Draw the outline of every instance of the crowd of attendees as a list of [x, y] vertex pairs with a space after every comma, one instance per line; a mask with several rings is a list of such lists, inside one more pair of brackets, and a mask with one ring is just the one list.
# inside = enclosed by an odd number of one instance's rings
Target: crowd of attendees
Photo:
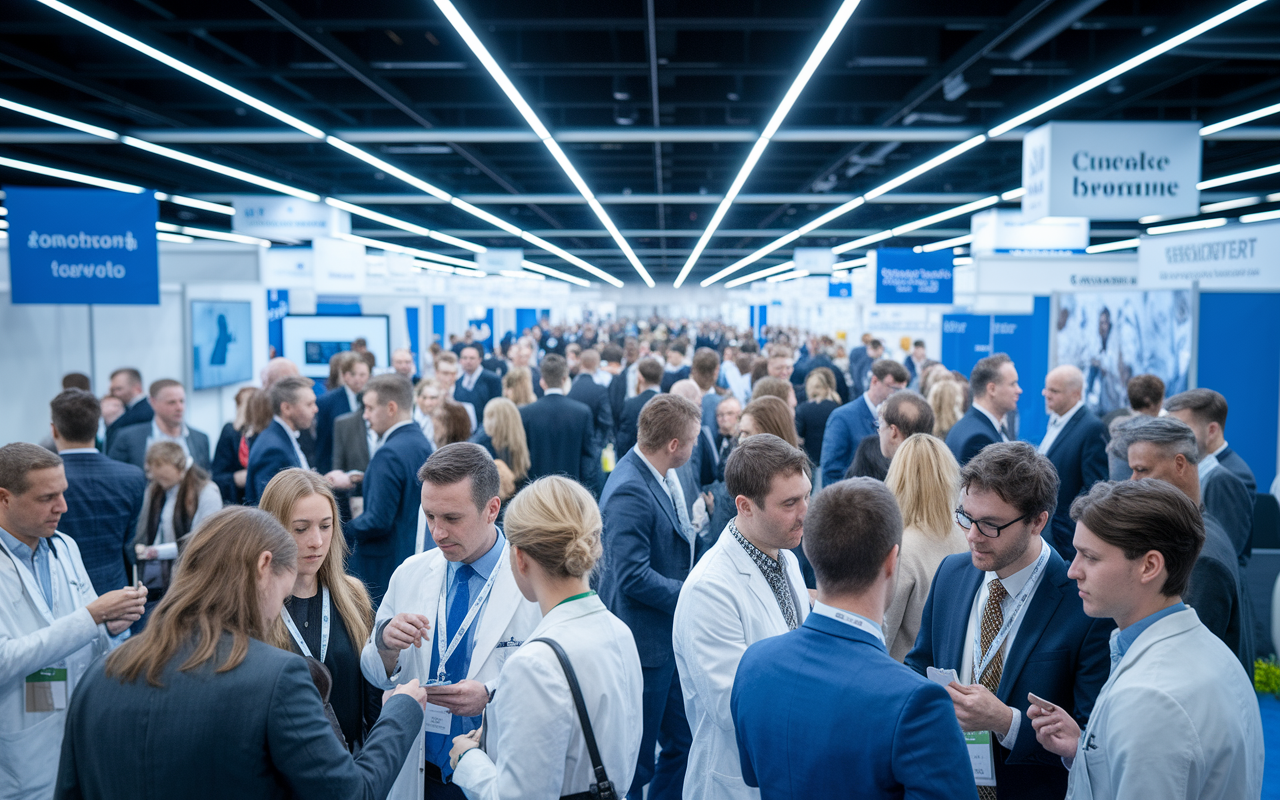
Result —
[[[327, 381], [312, 381], [287, 359], [273, 358], [214, 441], [186, 423], [184, 386], [121, 367], [100, 399], [79, 374], [51, 401], [51, 439], [0, 447], [0, 586], [27, 602], [0, 612], [0, 691], [24, 711], [0, 719], [0, 767], [0, 797], [117, 797], [148, 787], [186, 796], [596, 797], [606, 780], [617, 796], [660, 798], [818, 797], [858, 790], [875, 797], [1258, 797], [1262, 764], [1259, 713], [1237, 702], [1251, 693], [1256, 631], [1246, 583], [1257, 481], [1226, 440], [1227, 398], [1207, 387], [1167, 397], [1156, 375], [1131, 378], [1128, 408], [1100, 417], [1084, 404], [1081, 371], [1061, 365], [1044, 376], [1045, 437], [1020, 442], [1018, 366], [1003, 353], [980, 359], [967, 376], [933, 359], [919, 340], [897, 361], [872, 334], [851, 348], [823, 334], [657, 319], [532, 327], [485, 346], [469, 330], [419, 354], [400, 349], [382, 366], [359, 339], [332, 358]], [[1171, 726], [1165, 745], [1149, 741], [1136, 718]], [[142, 757], [141, 737], [155, 738], [166, 754]]]

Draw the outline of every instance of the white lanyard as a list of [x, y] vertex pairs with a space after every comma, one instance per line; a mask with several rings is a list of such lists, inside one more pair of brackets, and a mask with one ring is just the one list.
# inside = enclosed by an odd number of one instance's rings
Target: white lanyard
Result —
[[[327, 587], [322, 587], [322, 620], [320, 654], [319, 659], [322, 663], [326, 656], [330, 633], [330, 594]], [[303, 638], [290, 613], [286, 612], [282, 615], [285, 624], [304, 656], [313, 657], [312, 653]]]
[[61, 558], [58, 554], [57, 547], [58, 541], [56, 536], [48, 539], [51, 556], [50, 571], [50, 585], [52, 604], [46, 603], [38, 578], [33, 570], [34, 565], [29, 564], [6, 548], [0, 548], [6, 551], [18, 572], [20, 580], [25, 584], [29, 593], [50, 624], [55, 621], [55, 610], [58, 606], [59, 594], [59, 581], [55, 579], [53, 572], [55, 563], [62, 574], [62, 578], [77, 592], [81, 586], [74, 573], [69, 577], [62, 567]]
[[830, 617], [861, 630], [873, 636], [883, 644], [884, 638], [882, 633], [874, 624], [860, 616], [834, 607], [824, 605], [823, 609], [819, 613]]
[[[1041, 552], [1037, 559], [1032, 573], [1014, 600], [1014, 604], [1008, 614], [1003, 614], [1003, 621], [1001, 627], [992, 641], [984, 657], [980, 648], [981, 622], [983, 611], [979, 609], [979, 619], [974, 631], [973, 652], [973, 681], [978, 682], [999, 651], [1021, 609], [1029, 600], [1037, 584], [1037, 580], [1044, 570], [1049, 558], [1049, 546], [1041, 540]], [[987, 602], [992, 602], [989, 594]]]
[[471, 605], [468, 612], [446, 648], [444, 640], [449, 633], [440, 622], [443, 618], [447, 621], [446, 609], [448, 589], [447, 570], [438, 605], [437, 620], [437, 634], [436, 638], [439, 653], [438, 680], [443, 683], [446, 679], [446, 663], [455, 651], [486, 601], [496, 579], [503, 558], [508, 558], [505, 544], [499, 560], [492, 570], [484, 586]]

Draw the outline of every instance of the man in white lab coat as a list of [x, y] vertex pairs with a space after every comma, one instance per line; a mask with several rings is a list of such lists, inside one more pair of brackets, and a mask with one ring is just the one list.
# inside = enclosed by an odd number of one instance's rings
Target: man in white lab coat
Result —
[[525, 600], [514, 579], [505, 538], [495, 522], [500, 508], [498, 471], [488, 451], [473, 443], [454, 443], [432, 453], [417, 475], [422, 484], [422, 509], [435, 547], [408, 559], [396, 569], [376, 615], [373, 632], [361, 655], [361, 668], [367, 680], [384, 690], [417, 678], [429, 690], [425, 724], [391, 792], [390, 800], [463, 799], [463, 793], [452, 781], [448, 755], [455, 737], [478, 729], [505, 659], [521, 645], [542, 619], [538, 604]]
[[674, 617], [673, 642], [692, 738], [683, 790], [684, 800], [724, 800], [760, 798], [760, 791], [744, 783], [730, 703], [735, 674], [742, 655], [752, 643], [798, 628], [810, 609], [810, 599], [795, 555], [789, 551], [800, 544], [811, 487], [810, 464], [805, 453], [773, 435], [763, 434], [747, 438], [730, 454], [725, 467], [725, 482], [738, 511], [715, 544], [689, 574], [681, 590]]
[[69, 697], [92, 661], [127, 637], [128, 626], [142, 616], [146, 589], [127, 587], [97, 597], [74, 540], [55, 529], [67, 506], [62, 495], [68, 487], [61, 458], [39, 446], [15, 442], [0, 449], [0, 738], [0, 796], [8, 800], [43, 800], [52, 796]]
[[1264, 757], [1262, 726], [1256, 694], [1231, 650], [1200, 622], [1196, 612], [1180, 600], [1205, 537], [1200, 513], [1183, 492], [1158, 479], [1099, 484], [1073, 504], [1072, 516], [1077, 522], [1074, 544], [1078, 553], [1068, 574], [1077, 581], [1087, 615], [1113, 618], [1118, 625], [1111, 638], [1111, 676], [1099, 694], [1084, 732], [1064, 710], [1034, 697], [1028, 713], [1040, 744], [1069, 763], [1068, 800], [1191, 800], [1195, 798], [1258, 798], [1261, 793]]

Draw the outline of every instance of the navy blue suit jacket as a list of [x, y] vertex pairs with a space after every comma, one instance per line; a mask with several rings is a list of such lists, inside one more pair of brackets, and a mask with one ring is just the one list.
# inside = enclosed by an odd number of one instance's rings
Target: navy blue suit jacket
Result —
[[610, 432], [610, 440], [612, 441], [618, 427], [626, 400], [626, 374], [625, 370], [613, 377], [607, 389], [614, 426], [614, 430]]
[[638, 418], [645, 404], [651, 399], [657, 395], [657, 390], [648, 389], [632, 398], [625, 401], [622, 413], [619, 418], [615, 438], [615, 452], [618, 459], [627, 453], [636, 444], [638, 436]]
[[154, 411], [148, 398], [144, 397], [131, 407], [127, 408], [123, 414], [108, 427], [104, 438], [103, 453], [109, 452], [116, 436], [126, 428], [138, 424], [151, 422], [154, 417]]
[[597, 455], [611, 438], [614, 425], [608, 388], [598, 385], [590, 375], [579, 375], [572, 383], [571, 388], [567, 396], [589, 407], [593, 416], [593, 446]]
[[[1037, 741], [1027, 712], [1029, 691], [1069, 711], [1084, 729], [1097, 695], [1110, 674], [1109, 636], [1115, 624], [1109, 619], [1093, 619], [1085, 615], [1075, 582], [1067, 577], [1067, 564], [1052, 548], [1039, 587], [1029, 602], [1015, 638], [1006, 650], [1002, 675], [996, 696], [1023, 716], [1013, 750], [1003, 748], [994, 740], [996, 780], [1002, 800], [1031, 800], [1065, 796], [1068, 774], [1059, 757], [1048, 752]], [[917, 640], [904, 664], [924, 675], [928, 666], [961, 672], [969, 615], [986, 573], [974, 567], [968, 552], [946, 557], [937, 570], [926, 603]]]
[[1251, 469], [1241, 456], [1228, 446], [1218, 454], [1217, 458], [1220, 466], [1240, 478], [1251, 495], [1256, 492], [1257, 488], [1256, 478]]
[[1255, 494], [1247, 490], [1244, 481], [1220, 465], [1210, 471], [1201, 483], [1202, 502], [1205, 508], [1216, 517], [1232, 543], [1240, 568], [1246, 567], [1251, 556], [1251, 539], [1254, 511]]
[[[681, 534], [676, 510], [667, 492], [640, 458], [638, 451], [633, 450], [620, 459], [605, 485], [600, 502], [603, 524], [604, 569], [599, 579], [598, 591], [605, 605], [631, 629], [643, 667], [661, 667], [673, 656], [672, 633], [674, 613], [681, 588], [690, 568], [690, 544]], [[705, 548], [701, 540], [694, 536], [695, 555], [700, 557]]]
[[385, 593], [392, 574], [398, 565], [414, 554], [422, 485], [416, 474], [434, 450], [418, 425], [411, 423], [392, 432], [376, 450], [367, 467], [363, 481], [364, 512], [348, 523], [345, 531], [348, 542], [353, 545], [352, 571], [368, 585], [375, 605]]
[[1248, 602], [1248, 591], [1236, 562], [1233, 545], [1219, 521], [1212, 512], [1202, 507], [1205, 538], [1203, 546], [1193, 566], [1187, 588], [1182, 595], [1184, 602], [1193, 608], [1206, 628], [1220, 639], [1239, 657], [1247, 673], [1251, 675], [1254, 662], [1253, 631], [1251, 625], [1252, 614], [1245, 610], [1252, 607]]
[[677, 369], [664, 371], [663, 377], [660, 384], [661, 391], [665, 393], [670, 391], [671, 387], [678, 381], [689, 377], [692, 369], [687, 364]]
[[1082, 407], [1065, 425], [1046, 454], [1056, 469], [1060, 482], [1056, 509], [1050, 523], [1051, 531], [1050, 542], [1067, 561], [1074, 558], [1075, 550], [1072, 544], [1076, 524], [1070, 518], [1070, 505], [1077, 497], [1086, 492], [1097, 482], [1109, 479], [1109, 464], [1106, 452], [1107, 428], [1087, 407]]
[[869, 407], [866, 400], [860, 397], [832, 411], [826, 419], [821, 448], [821, 463], [822, 485], [826, 486], [842, 480], [846, 471], [852, 462], [855, 452], [862, 440], [877, 433], [876, 415]]
[[326, 393], [317, 399], [317, 411], [315, 419], [316, 457], [314, 466], [322, 474], [328, 473], [332, 468], [334, 432], [333, 427], [335, 419], [344, 414], [358, 410], [351, 407], [344, 385], [338, 387]]
[[453, 399], [458, 402], [467, 402], [472, 404], [476, 411], [478, 424], [483, 418], [484, 407], [491, 399], [502, 396], [502, 379], [495, 373], [482, 367], [474, 385], [472, 389], [468, 390], [464, 388], [463, 383], [466, 376], [461, 373], [454, 385]]
[[64, 495], [67, 506], [57, 528], [77, 542], [86, 570], [95, 590], [99, 595], [130, 585], [130, 578], [126, 570], [126, 544], [133, 540], [147, 482], [143, 469], [118, 461], [96, 453], [70, 453], [62, 456], [68, 487]]
[[960, 465], [964, 466], [971, 458], [989, 444], [1001, 442], [1003, 437], [988, 417], [975, 407], [971, 407], [964, 416], [958, 420], [948, 433], [945, 441]]
[[950, 800], [977, 797], [968, 755], [947, 690], [893, 661], [878, 638], [837, 620], [811, 613], [799, 629], [751, 644], [738, 664], [730, 701], [745, 783], [760, 787], [762, 800], [777, 798], [900, 798]]
[[210, 472], [213, 480], [218, 485], [225, 504], [239, 504], [243, 499], [244, 491], [235, 485], [234, 473], [242, 468], [239, 458], [239, 448], [242, 437], [240, 432], [236, 430], [233, 423], [226, 423], [216, 444]]
[[292, 437], [280, 422], [273, 420], [271, 424], [255, 437], [251, 445], [247, 470], [245, 493], [245, 505], [257, 505], [263, 491], [272, 478], [281, 470], [303, 466], [296, 455]]
[[[111, 458], [144, 469], [147, 447], [147, 441], [152, 432], [151, 421], [131, 426], [118, 432], [106, 454]], [[188, 426], [187, 448], [195, 464], [207, 472], [211, 469], [209, 440], [206, 434]]]
[[519, 409], [527, 439], [531, 464], [528, 476], [529, 482], [550, 474], [562, 474], [586, 484], [592, 474], [592, 463], [595, 459], [592, 444], [594, 422], [592, 411], [588, 406], [559, 394], [548, 394], [535, 402]]

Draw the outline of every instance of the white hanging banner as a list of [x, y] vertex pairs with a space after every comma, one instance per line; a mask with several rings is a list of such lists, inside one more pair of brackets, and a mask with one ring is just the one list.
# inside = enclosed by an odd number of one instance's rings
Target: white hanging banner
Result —
[[1280, 289], [1280, 222], [1270, 223], [1236, 224], [1185, 233], [1142, 237], [1138, 250], [1140, 286], [1145, 289], [1168, 288], [1189, 288], [1195, 280], [1204, 288]]
[[523, 248], [489, 248], [485, 252], [475, 254], [476, 268], [489, 273], [496, 273], [502, 270], [517, 271], [522, 270]]
[[793, 259], [796, 270], [806, 271], [811, 275], [830, 275], [836, 260], [836, 256], [831, 248], [798, 247], [793, 249]]
[[232, 218], [232, 231], [275, 241], [309, 241], [319, 237], [332, 237], [350, 232], [350, 213], [323, 204], [286, 196], [236, 195], [231, 198], [235, 213]]
[[1107, 289], [1131, 289], [1138, 285], [1138, 261], [1132, 254], [1108, 254], [1095, 256], [1035, 257], [1001, 256], [975, 256], [976, 292], [987, 294], [1035, 294], [1044, 295], [1055, 292]]
[[314, 286], [313, 248], [309, 247], [281, 247], [259, 248], [259, 263], [262, 283], [269, 288], [310, 288]]
[[318, 238], [313, 241], [314, 261], [314, 284], [316, 292], [320, 294], [359, 294], [365, 290], [366, 280], [365, 248], [364, 244], [329, 238]]
[[1083, 217], [1052, 217], [1031, 221], [1024, 219], [1022, 212], [1015, 209], [990, 209], [974, 214], [971, 219], [972, 242], [970, 248], [972, 255], [999, 254], [1038, 256], [1085, 254], [1090, 240], [1089, 218]]

